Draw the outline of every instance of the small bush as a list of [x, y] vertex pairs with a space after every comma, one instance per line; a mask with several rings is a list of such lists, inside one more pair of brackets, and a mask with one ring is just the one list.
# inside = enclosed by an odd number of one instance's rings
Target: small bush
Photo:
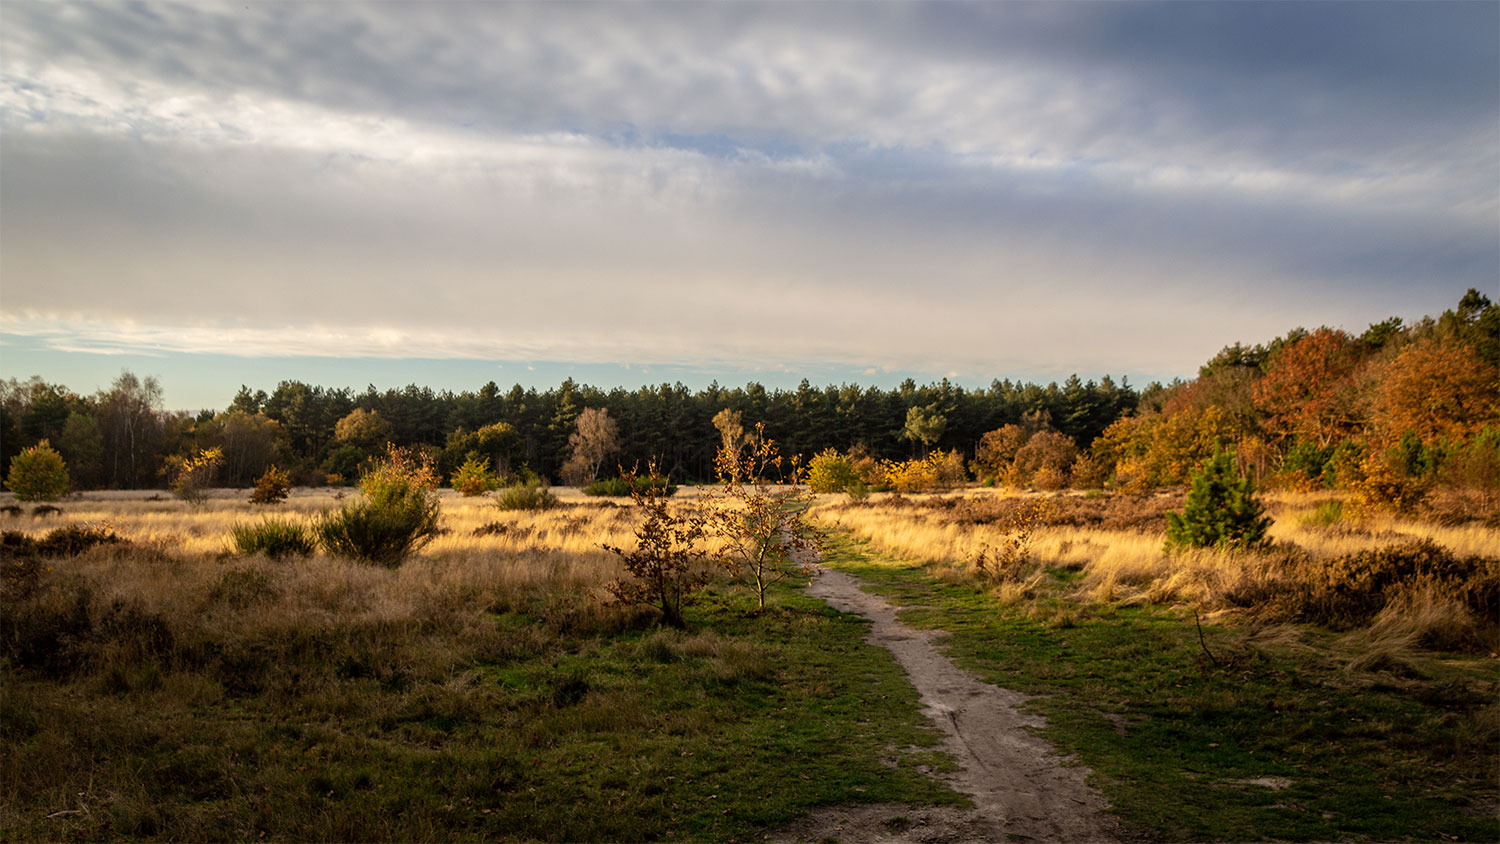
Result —
[[249, 498], [250, 503], [268, 505], [279, 503], [288, 497], [291, 485], [290, 475], [285, 471], [272, 465], [262, 476], [255, 481], [255, 486]]
[[639, 492], [645, 492], [652, 489], [658, 490], [663, 497], [671, 497], [677, 490], [677, 486], [668, 482], [665, 477], [636, 476], [633, 480], [621, 477], [596, 480], [582, 489], [583, 494], [591, 496], [629, 497]]
[[207, 491], [212, 485], [218, 466], [222, 463], [223, 457], [222, 449], [216, 447], [200, 451], [193, 457], [173, 457], [168, 459], [168, 472], [171, 477], [171, 488], [178, 497], [192, 505], [200, 505], [207, 499]]
[[32, 513], [32, 517], [41, 517], [55, 515], [61, 515], [64, 511], [56, 506], [48, 504], [42, 504], [33, 508]]
[[1192, 487], [1181, 513], [1171, 512], [1167, 514], [1167, 547], [1224, 547], [1247, 548], [1263, 544], [1272, 519], [1263, 515], [1263, 506], [1255, 499], [1251, 481], [1237, 471], [1232, 453], [1220, 451], [1203, 464], [1193, 475]]
[[1412, 512], [1427, 493], [1428, 484], [1425, 479], [1409, 475], [1391, 464], [1400, 456], [1389, 453], [1375, 453], [1369, 455], [1360, 463], [1357, 475], [1351, 484], [1355, 508], [1362, 514], [1369, 514], [1388, 509], [1403, 514]]
[[462, 466], [455, 471], [451, 480], [451, 487], [465, 497], [473, 497], [498, 489], [501, 482], [490, 469], [487, 460], [476, 453], [471, 452]]
[[607, 544], [602, 547], [618, 556], [631, 578], [617, 581], [607, 587], [622, 604], [655, 607], [667, 625], [679, 628], [686, 627], [682, 609], [709, 580], [709, 572], [703, 565], [704, 555], [700, 547], [706, 533], [705, 521], [695, 512], [674, 512], [666, 502], [665, 484], [647, 483], [632, 498], [646, 516], [636, 530], [636, 547], [630, 550]]
[[807, 482], [812, 491], [818, 493], [832, 493], [845, 492], [854, 486], [862, 483], [851, 460], [834, 449], [830, 448], [814, 456], [808, 465]]
[[322, 515], [314, 529], [325, 551], [334, 555], [395, 568], [409, 555], [423, 547], [439, 534], [440, 504], [435, 491], [437, 479], [430, 465], [404, 449], [393, 447], [386, 458], [378, 462], [359, 482], [365, 499], [344, 505], [340, 510]]
[[1374, 622], [1393, 601], [1398, 604], [1387, 616], [1398, 613], [1403, 605], [1397, 598], [1424, 593], [1432, 600], [1451, 601], [1461, 605], [1491, 631], [1500, 626], [1500, 559], [1456, 556], [1428, 539], [1402, 545], [1355, 553], [1329, 560], [1299, 560], [1282, 579], [1282, 588], [1267, 596], [1272, 613], [1291, 619], [1319, 624], [1335, 630], [1351, 630]]
[[310, 556], [316, 549], [316, 541], [313, 531], [305, 524], [293, 520], [270, 517], [257, 524], [235, 524], [231, 529], [231, 540], [238, 553], [245, 555], [263, 554], [269, 558], [278, 560], [293, 556]]
[[394, 568], [408, 556], [427, 544], [438, 535], [439, 505], [434, 501], [429, 504], [420, 498], [414, 497], [397, 505], [382, 505], [366, 500], [346, 505], [338, 511], [324, 514], [317, 522], [314, 529], [324, 550], [333, 555]]
[[6, 481], [7, 486], [20, 501], [51, 501], [65, 496], [70, 490], [68, 470], [62, 456], [51, 447], [46, 439], [26, 449], [12, 459]]
[[538, 481], [514, 484], [504, 490], [496, 499], [496, 507], [502, 510], [513, 511], [537, 511], [550, 509], [558, 505], [558, 499], [549, 490]]
[[0, 534], [0, 558], [6, 560], [37, 556], [42, 557], [68, 557], [77, 556], [98, 545], [126, 543], [124, 539], [115, 534], [108, 526], [98, 526], [69, 524], [50, 531], [40, 539], [34, 539], [20, 531], [6, 531]]

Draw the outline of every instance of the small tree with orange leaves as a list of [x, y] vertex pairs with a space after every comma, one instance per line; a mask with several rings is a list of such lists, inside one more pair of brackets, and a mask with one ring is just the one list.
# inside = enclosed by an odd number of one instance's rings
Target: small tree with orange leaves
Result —
[[708, 533], [721, 543], [715, 558], [728, 570], [744, 577], [755, 591], [759, 610], [764, 610], [768, 588], [790, 577], [807, 573], [821, 537], [806, 517], [807, 507], [812, 503], [813, 493], [798, 486], [803, 470], [796, 459], [784, 460], [774, 442], [764, 434], [764, 425], [759, 423], [743, 448], [721, 447], [715, 465], [722, 485], [708, 492], [714, 501], [707, 517]]

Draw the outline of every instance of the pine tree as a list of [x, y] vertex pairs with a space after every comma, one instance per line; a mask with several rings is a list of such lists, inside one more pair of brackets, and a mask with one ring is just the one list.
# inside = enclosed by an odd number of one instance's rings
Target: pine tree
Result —
[[1256, 500], [1251, 480], [1237, 472], [1232, 452], [1219, 451], [1192, 474], [1192, 487], [1181, 513], [1168, 512], [1167, 547], [1219, 547], [1250, 548], [1264, 543], [1266, 531], [1272, 520], [1263, 515], [1264, 507]]

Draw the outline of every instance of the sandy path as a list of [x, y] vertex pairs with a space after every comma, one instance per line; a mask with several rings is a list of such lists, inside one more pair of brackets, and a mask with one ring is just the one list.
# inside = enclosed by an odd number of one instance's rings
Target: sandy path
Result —
[[944, 733], [943, 748], [959, 763], [960, 770], [949, 777], [953, 787], [973, 798], [975, 809], [898, 806], [865, 806], [821, 810], [775, 836], [783, 840], [820, 840], [826, 838], [870, 842], [1053, 841], [1076, 842], [1110, 841], [1116, 838], [1114, 819], [1105, 813], [1106, 802], [1085, 783], [1086, 768], [1064, 766], [1058, 752], [1023, 728], [1042, 726], [1042, 719], [1018, 710], [1026, 696], [984, 683], [958, 668], [935, 648], [932, 640], [942, 632], [911, 629], [897, 620], [896, 607], [859, 588], [858, 581], [846, 574], [822, 567], [807, 591], [842, 611], [857, 613], [873, 621], [868, 641], [890, 650], [920, 693], [923, 710]]

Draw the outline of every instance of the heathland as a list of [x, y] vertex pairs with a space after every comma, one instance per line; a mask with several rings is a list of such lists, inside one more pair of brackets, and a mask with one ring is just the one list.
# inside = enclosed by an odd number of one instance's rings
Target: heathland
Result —
[[[864, 642], [865, 624], [780, 585], [763, 612], [737, 579], [715, 572], [687, 606], [685, 629], [662, 626], [654, 609], [615, 601], [607, 586], [628, 575], [604, 544], [634, 546], [642, 508], [568, 490], [547, 510], [502, 510], [486, 498], [442, 494], [439, 535], [398, 567], [372, 565], [317, 552], [276, 559], [234, 551], [231, 528], [266, 516], [309, 521], [359, 495], [305, 489], [270, 507], [248, 504], [243, 491], [213, 490], [196, 504], [149, 493], [87, 493], [61, 503], [62, 513], [0, 515], [7, 541], [0, 757], [7, 795], [0, 821], [6, 839], [540, 839], [544, 840], [747, 839], [825, 805], [963, 803], [940, 777], [947, 766], [911, 686], [885, 652]], [[1163, 511], [1182, 497], [1033, 493], [973, 488], [945, 494], [820, 495], [811, 513], [827, 533], [825, 560], [906, 606], [907, 623], [950, 631], [949, 653], [989, 683], [1034, 694], [1048, 740], [1086, 765], [1127, 832], [1160, 840], [1485, 840], [1495, 833], [1497, 696], [1495, 619], [1500, 531], [1478, 523], [1450, 527], [1397, 515], [1329, 518], [1332, 493], [1271, 495], [1273, 545], [1165, 552]], [[671, 506], [690, 511], [702, 497], [685, 489]]]
[[[1500, 309], [1474, 291], [1438, 318], [1378, 323], [1358, 336], [1326, 328], [1224, 349], [1190, 381], [1136, 390], [1122, 383], [861, 388], [600, 391], [567, 383], [557, 390], [435, 394], [418, 388], [360, 395], [284, 381], [271, 396], [243, 389], [226, 412], [164, 413], [155, 381], [124, 374], [109, 390], [85, 397], [38, 379], [4, 384], [0, 438], [7, 488], [0, 511], [0, 839], [230, 839], [738, 840], [797, 829], [796, 819], [824, 806], [963, 806], [950, 758], [891, 654], [866, 639], [867, 623], [805, 594], [809, 551], [899, 607], [906, 625], [943, 631], [946, 654], [989, 684], [1027, 694], [1043, 738], [1085, 767], [1126, 836], [1155, 840], [1495, 840], [1500, 831]], [[896, 811], [885, 832], [899, 837], [914, 821]]]

